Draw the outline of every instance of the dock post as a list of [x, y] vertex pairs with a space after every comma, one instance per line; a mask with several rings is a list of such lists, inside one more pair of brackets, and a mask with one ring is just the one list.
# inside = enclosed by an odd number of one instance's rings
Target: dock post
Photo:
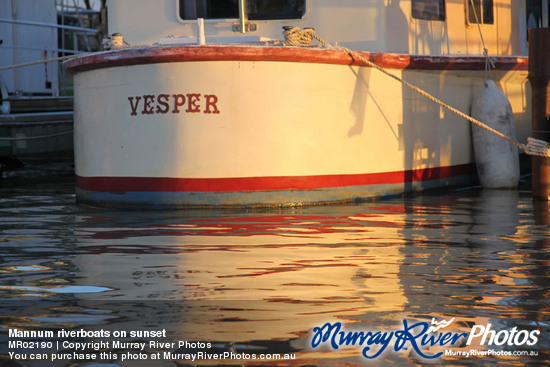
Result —
[[[532, 133], [534, 138], [550, 142], [550, 42], [550, 28], [533, 28], [529, 30], [529, 72], [528, 76], [532, 92]], [[532, 156], [532, 192], [533, 198], [543, 200], [550, 200], [550, 158], [536, 156]]]

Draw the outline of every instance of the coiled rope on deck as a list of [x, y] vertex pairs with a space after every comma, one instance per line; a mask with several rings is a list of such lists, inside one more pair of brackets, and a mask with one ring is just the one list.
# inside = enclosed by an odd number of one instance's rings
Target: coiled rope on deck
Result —
[[545, 141], [529, 137], [527, 145], [518, 142], [490, 127], [478, 120], [470, 116], [451, 106], [420, 88], [404, 80], [398, 76], [390, 72], [367, 59], [357, 52], [341, 46], [332, 46], [316, 34], [314, 29], [308, 28], [302, 30], [296, 27], [287, 27], [283, 33], [285, 38], [284, 45], [302, 47], [311, 45], [311, 41], [306, 40], [316, 39], [323, 47], [335, 50], [339, 50], [347, 54], [353, 59], [357, 59], [370, 67], [374, 68], [388, 76], [398, 81], [410, 89], [474, 124], [508, 141], [516, 146], [527, 154], [546, 157], [550, 157], [550, 144]]

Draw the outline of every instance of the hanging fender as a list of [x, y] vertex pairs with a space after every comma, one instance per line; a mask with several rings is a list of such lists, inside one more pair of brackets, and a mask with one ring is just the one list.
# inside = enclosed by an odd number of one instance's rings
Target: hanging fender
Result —
[[[485, 188], [516, 188], [519, 182], [519, 156], [518, 149], [515, 145], [476, 125], [472, 125], [472, 136], [477, 172], [481, 185]], [[505, 95], [500, 91], [492, 80], [486, 80], [481, 90], [475, 95], [471, 110], [471, 116], [492, 128], [515, 140], [517, 134], [510, 103]]]

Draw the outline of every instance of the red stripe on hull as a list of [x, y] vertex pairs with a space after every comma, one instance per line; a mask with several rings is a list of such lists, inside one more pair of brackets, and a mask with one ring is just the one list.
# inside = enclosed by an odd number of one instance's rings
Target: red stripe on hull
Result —
[[243, 191], [294, 190], [304, 190], [339, 187], [392, 184], [435, 180], [470, 174], [473, 172], [473, 164], [461, 165], [415, 170], [367, 174], [341, 175], [297, 176], [289, 176], [230, 178], [188, 178], [152, 177], [89, 177], [77, 176], [76, 186], [81, 189], [92, 191], [111, 192], [121, 191], [142, 192], [220, 192]]
[[[73, 73], [103, 68], [122, 66], [163, 63], [209, 61], [257, 61], [334, 64], [339, 65], [365, 65], [362, 61], [354, 59], [341, 51], [325, 49], [288, 47], [248, 46], [175, 46], [156, 48], [152, 47], [105, 52], [84, 56], [69, 60], [65, 63], [66, 69]], [[357, 52], [365, 58], [384, 68], [397, 69], [440, 70], [485, 70], [485, 56], [450, 56], [412, 55], [384, 53]], [[496, 70], [528, 70], [528, 57], [496, 56], [493, 59]]]

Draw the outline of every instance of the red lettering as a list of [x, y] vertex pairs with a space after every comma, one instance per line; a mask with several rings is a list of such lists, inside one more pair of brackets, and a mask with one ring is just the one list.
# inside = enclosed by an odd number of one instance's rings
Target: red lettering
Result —
[[217, 107], [218, 97], [215, 95], [205, 95], [206, 101], [206, 107], [204, 113], [211, 114], [209, 113], [219, 114], [220, 112]]
[[168, 101], [170, 96], [167, 94], [159, 94], [157, 98], [157, 102], [156, 113], [160, 113], [165, 114], [169, 111], [169, 105]]
[[141, 97], [140, 96], [136, 96], [135, 99], [136, 101], [134, 105], [134, 97], [128, 97], [129, 103], [130, 101], [131, 112], [131, 116], [136, 116], [137, 114], [137, 108], [141, 99]]
[[187, 113], [198, 113], [203, 112], [206, 114], [221, 114], [218, 105], [219, 99], [217, 95], [209, 94], [203, 95], [199, 93], [189, 93], [187, 94], [147, 94], [139, 96], [127, 97], [130, 105], [130, 115], [135, 116], [140, 113], [146, 115], [174, 113], [180, 113], [182, 110]]
[[200, 105], [197, 103], [201, 100], [200, 99], [201, 94], [193, 93], [189, 93], [191, 94], [187, 94], [188, 103], [188, 107], [185, 112], [195, 113], [200, 112]]
[[155, 95], [143, 95], [144, 103], [142, 114], [154, 114], [153, 104], [155, 97]]
[[178, 107], [179, 107], [184, 105], [186, 101], [185, 96], [181, 94], [173, 94], [174, 104], [174, 108], [172, 112], [173, 113], [178, 113], [180, 112]]

